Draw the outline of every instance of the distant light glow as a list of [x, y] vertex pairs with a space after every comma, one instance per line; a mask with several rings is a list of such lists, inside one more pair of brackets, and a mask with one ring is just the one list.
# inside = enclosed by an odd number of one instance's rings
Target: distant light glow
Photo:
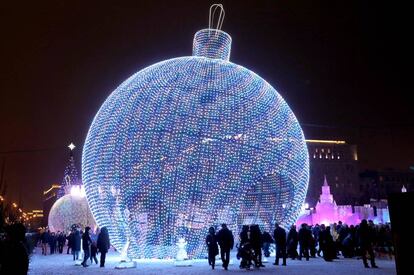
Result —
[[72, 186], [71, 187], [70, 193], [73, 197], [74, 196], [84, 197], [85, 195], [85, 191], [83, 185], [74, 185]]
[[72, 143], [71, 142], [68, 146], [68, 147], [72, 152], [76, 146]]
[[346, 142], [345, 141], [337, 140], [320, 140], [310, 139], [306, 139], [306, 142], [309, 143], [317, 143], [334, 144], [346, 144]]
[[47, 190], [43, 191], [44, 196], [45, 195], [50, 192], [54, 190], [54, 189], [58, 189], [62, 186], [55, 184], [54, 184]]
[[243, 221], [251, 220], [264, 226], [271, 226], [277, 220], [285, 227], [296, 222], [307, 191], [309, 172], [308, 152], [302, 130], [295, 116], [285, 101], [272, 86], [253, 72], [229, 61], [231, 37], [224, 32], [213, 30], [203, 30], [196, 33], [194, 40], [193, 56], [171, 59], [155, 64], [136, 73], [119, 86], [106, 100], [95, 117], [83, 147], [82, 173], [87, 199], [99, 226], [108, 228], [112, 244], [121, 252], [128, 242], [127, 250], [129, 258], [175, 258], [176, 242], [181, 238], [186, 239], [189, 258], [205, 256], [205, 236], [210, 226], [225, 222], [236, 234]]

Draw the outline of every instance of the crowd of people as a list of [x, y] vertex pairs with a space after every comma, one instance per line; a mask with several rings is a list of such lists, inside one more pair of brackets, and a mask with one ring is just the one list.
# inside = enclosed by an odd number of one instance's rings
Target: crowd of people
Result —
[[[274, 265], [279, 265], [280, 259], [282, 260], [281, 266], [287, 266], [287, 258], [298, 260], [322, 257], [326, 261], [332, 261], [340, 257], [361, 259], [365, 268], [378, 268], [375, 261], [376, 255], [384, 255], [392, 258], [393, 252], [391, 229], [389, 224], [375, 225], [372, 221], [362, 220], [360, 224], [355, 226], [349, 226], [341, 222], [335, 223], [330, 226], [301, 224], [299, 231], [294, 224], [287, 231], [276, 222], [273, 234], [261, 230], [260, 225], [244, 225], [241, 230], [236, 247], [237, 251], [237, 257], [240, 261], [240, 268], [250, 269], [254, 267], [259, 268], [263, 267], [262, 256], [269, 257], [274, 251], [275, 257]], [[74, 261], [79, 260], [81, 248], [84, 254], [81, 265], [87, 267], [89, 262], [105, 266], [106, 255], [110, 247], [108, 231], [106, 227], [93, 231], [89, 226], [83, 230], [75, 225], [67, 236], [64, 232], [52, 232], [44, 230], [28, 239], [25, 227], [21, 224], [12, 224], [7, 227], [5, 233], [0, 241], [0, 274], [27, 274], [29, 263], [29, 256], [35, 246], [40, 245], [42, 249], [42, 255], [59, 253], [63, 255], [65, 244], [67, 247], [66, 254], [72, 254]], [[215, 267], [216, 256], [220, 254], [223, 268], [228, 271], [230, 252], [234, 247], [235, 243], [233, 232], [223, 223], [217, 233], [214, 227], [210, 227], [208, 234], [205, 239], [208, 253], [208, 262], [213, 270]], [[100, 260], [96, 257], [100, 252]]]
[[[356, 257], [362, 260], [364, 267], [369, 268], [377, 268], [375, 261], [375, 255], [385, 255], [392, 258], [393, 252], [391, 229], [389, 224], [374, 225], [373, 221], [362, 220], [360, 224], [356, 226], [344, 224], [340, 221], [329, 226], [322, 225], [317, 224], [313, 226], [302, 223], [298, 231], [294, 224], [289, 228], [288, 232], [278, 224], [276, 224], [272, 236], [268, 231], [261, 232], [259, 225], [244, 225], [241, 230], [237, 247], [237, 258], [240, 259], [240, 268], [244, 268], [249, 269], [253, 267], [259, 268], [264, 266], [262, 262], [262, 250], [265, 257], [269, 257], [271, 244], [273, 243], [275, 248], [275, 258], [274, 265], [279, 265], [279, 260], [282, 259], [282, 266], [286, 266], [286, 259], [299, 260], [305, 258], [307, 262], [311, 258], [322, 257], [326, 261], [332, 261], [340, 256], [347, 258], [351, 258]], [[211, 227], [206, 238], [206, 243], [208, 250], [208, 263], [214, 270], [215, 266], [215, 258], [220, 251], [224, 270], [228, 269], [229, 254], [234, 245], [234, 238], [232, 232], [228, 229], [226, 224], [223, 224], [221, 229], [216, 233], [214, 227]], [[368, 263], [367, 253], [369, 255], [370, 265]]]
[[[84, 232], [79, 226], [73, 226], [71, 232], [67, 235], [63, 232], [58, 231], [57, 233], [51, 232], [48, 230], [42, 230], [39, 239], [39, 243], [42, 248], [42, 255], [47, 255], [49, 246], [49, 254], [59, 253], [62, 254], [65, 244], [67, 244], [66, 254], [73, 254], [73, 261], [79, 260], [79, 256], [82, 248], [84, 255], [81, 265], [87, 268], [89, 261], [96, 264], [100, 263], [100, 267], [104, 267], [105, 263], [106, 255], [110, 247], [108, 231], [106, 227], [92, 231], [90, 227], [85, 227]], [[99, 262], [96, 255], [100, 252], [100, 260]]]

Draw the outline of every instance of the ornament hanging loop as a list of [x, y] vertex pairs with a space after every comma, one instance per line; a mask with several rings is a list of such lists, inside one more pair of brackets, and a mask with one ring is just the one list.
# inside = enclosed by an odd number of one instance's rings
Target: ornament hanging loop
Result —
[[[223, 22], [224, 22], [225, 13], [224, 8], [222, 4], [214, 4], [210, 6], [209, 13], [209, 32], [211, 31], [215, 31], [217, 36], [217, 33], [219, 33], [215, 30], [221, 30]], [[216, 13], [217, 11], [218, 13], [218, 17], [216, 27], [214, 27], [214, 21]]]

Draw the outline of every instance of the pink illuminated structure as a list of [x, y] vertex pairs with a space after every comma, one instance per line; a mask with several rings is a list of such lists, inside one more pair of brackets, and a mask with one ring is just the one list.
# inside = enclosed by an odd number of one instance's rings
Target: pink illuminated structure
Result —
[[305, 223], [310, 225], [315, 224], [323, 224], [328, 225], [341, 221], [349, 225], [355, 225], [360, 223], [362, 219], [372, 220], [376, 223], [385, 223], [390, 222], [388, 208], [377, 208], [376, 212], [377, 215], [374, 214], [374, 208], [369, 205], [360, 206], [342, 205], [337, 205], [330, 191], [330, 187], [325, 176], [321, 194], [318, 202], [314, 209], [306, 210], [305, 208], [296, 223], [298, 225]]

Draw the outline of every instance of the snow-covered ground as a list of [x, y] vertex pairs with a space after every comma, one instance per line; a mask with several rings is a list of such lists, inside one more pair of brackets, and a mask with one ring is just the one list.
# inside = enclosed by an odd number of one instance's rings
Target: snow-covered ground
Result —
[[79, 274], [83, 275], [92, 274], [118, 274], [122, 275], [127, 274], [166, 274], [170, 275], [211, 274], [218, 273], [227, 274], [274, 274], [276, 273], [289, 275], [293, 274], [304, 275], [312, 275], [329, 274], [336, 275], [349, 274], [353, 275], [386, 274], [396, 274], [394, 261], [388, 260], [377, 260], [378, 269], [368, 269], [364, 268], [361, 260], [353, 259], [340, 259], [333, 262], [326, 262], [320, 258], [311, 258], [309, 262], [306, 261], [288, 260], [287, 266], [275, 266], [271, 264], [275, 258], [269, 258], [269, 263], [265, 263], [266, 267], [249, 271], [238, 269], [239, 261], [235, 258], [232, 259], [233, 264], [229, 266], [229, 270], [227, 272], [219, 265], [212, 271], [206, 260], [199, 260], [193, 261], [192, 267], [176, 267], [173, 261], [158, 261], [144, 260], [138, 261], [136, 268], [119, 270], [114, 268], [119, 262], [119, 253], [111, 251], [107, 256], [105, 268], [100, 268], [99, 265], [93, 264], [86, 268], [80, 266], [76, 266], [72, 259], [72, 255], [62, 254], [58, 254], [43, 256], [38, 248], [31, 258], [30, 269], [29, 274], [42, 274], [46, 275], [65, 274]]

